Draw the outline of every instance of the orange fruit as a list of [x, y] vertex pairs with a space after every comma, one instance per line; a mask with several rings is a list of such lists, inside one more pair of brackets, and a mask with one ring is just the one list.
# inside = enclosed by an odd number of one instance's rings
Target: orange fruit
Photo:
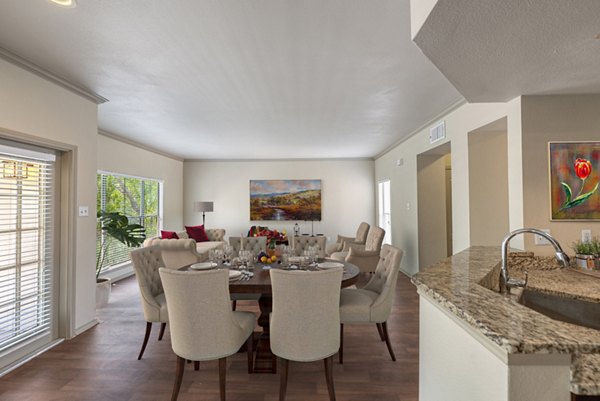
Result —
[[261, 262], [265, 263], [267, 262], [267, 258], [266, 256], [262, 256], [260, 260], [261, 260]]

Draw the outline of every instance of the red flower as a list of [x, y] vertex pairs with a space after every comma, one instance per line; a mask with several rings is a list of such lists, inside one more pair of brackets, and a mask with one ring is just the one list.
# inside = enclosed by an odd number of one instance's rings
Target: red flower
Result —
[[592, 168], [591, 162], [590, 161], [585, 159], [577, 158], [574, 164], [574, 168], [577, 176], [581, 179], [584, 180], [588, 177], [591, 172]]

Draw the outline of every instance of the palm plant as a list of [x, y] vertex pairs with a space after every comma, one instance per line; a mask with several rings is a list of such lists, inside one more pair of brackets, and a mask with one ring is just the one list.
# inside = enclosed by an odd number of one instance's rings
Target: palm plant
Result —
[[106, 233], [107, 237], [102, 239], [97, 256], [96, 265], [96, 280], [99, 277], [104, 261], [107, 252], [112, 241], [110, 240], [116, 240], [124, 244], [129, 247], [136, 247], [141, 245], [146, 238], [145, 229], [142, 225], [136, 224], [130, 224], [126, 216], [118, 212], [106, 212], [98, 211], [97, 215], [98, 221], [98, 228]]

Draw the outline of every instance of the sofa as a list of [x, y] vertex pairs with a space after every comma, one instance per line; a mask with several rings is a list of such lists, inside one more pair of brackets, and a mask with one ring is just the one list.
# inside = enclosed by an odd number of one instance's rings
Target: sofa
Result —
[[[225, 229], [205, 229], [206, 233], [208, 237], [209, 241], [201, 242], [196, 242], [196, 251], [198, 255], [198, 262], [208, 261], [208, 253], [210, 249], [221, 249], [225, 243]], [[162, 239], [158, 237], [149, 238], [144, 241], [143, 246], [159, 245], [163, 241], [174, 241], [189, 242], [189, 237], [186, 231], [178, 231], [177, 235], [180, 239]], [[176, 243], [170, 242], [172, 244]]]

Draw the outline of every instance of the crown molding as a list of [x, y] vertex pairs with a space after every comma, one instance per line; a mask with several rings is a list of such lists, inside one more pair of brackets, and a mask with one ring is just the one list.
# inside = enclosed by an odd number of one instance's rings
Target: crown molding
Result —
[[143, 150], [151, 152], [177, 161], [183, 162], [186, 161], [182, 158], [174, 155], [152, 147], [145, 145], [141, 144], [137, 142], [109, 132], [104, 130], [98, 129], [98, 134], [117, 141], [139, 148]]
[[21, 57], [5, 49], [0, 47], [0, 58], [14, 65], [32, 73], [80, 96], [97, 104], [108, 102], [108, 99], [72, 83], [65, 79], [33, 63], [28, 61]]
[[380, 158], [398, 146], [411, 138], [429, 126], [437, 122], [450, 113], [467, 103], [467, 99], [461, 98], [430, 119], [419, 127], [411, 132], [406, 136], [392, 144], [375, 156], [374, 157], [375, 161]]
[[375, 159], [371, 157], [365, 157], [361, 158], [357, 157], [358, 158], [276, 158], [254, 159], [185, 159], [184, 162], [329, 162], [352, 161], [368, 161], [373, 162]]

